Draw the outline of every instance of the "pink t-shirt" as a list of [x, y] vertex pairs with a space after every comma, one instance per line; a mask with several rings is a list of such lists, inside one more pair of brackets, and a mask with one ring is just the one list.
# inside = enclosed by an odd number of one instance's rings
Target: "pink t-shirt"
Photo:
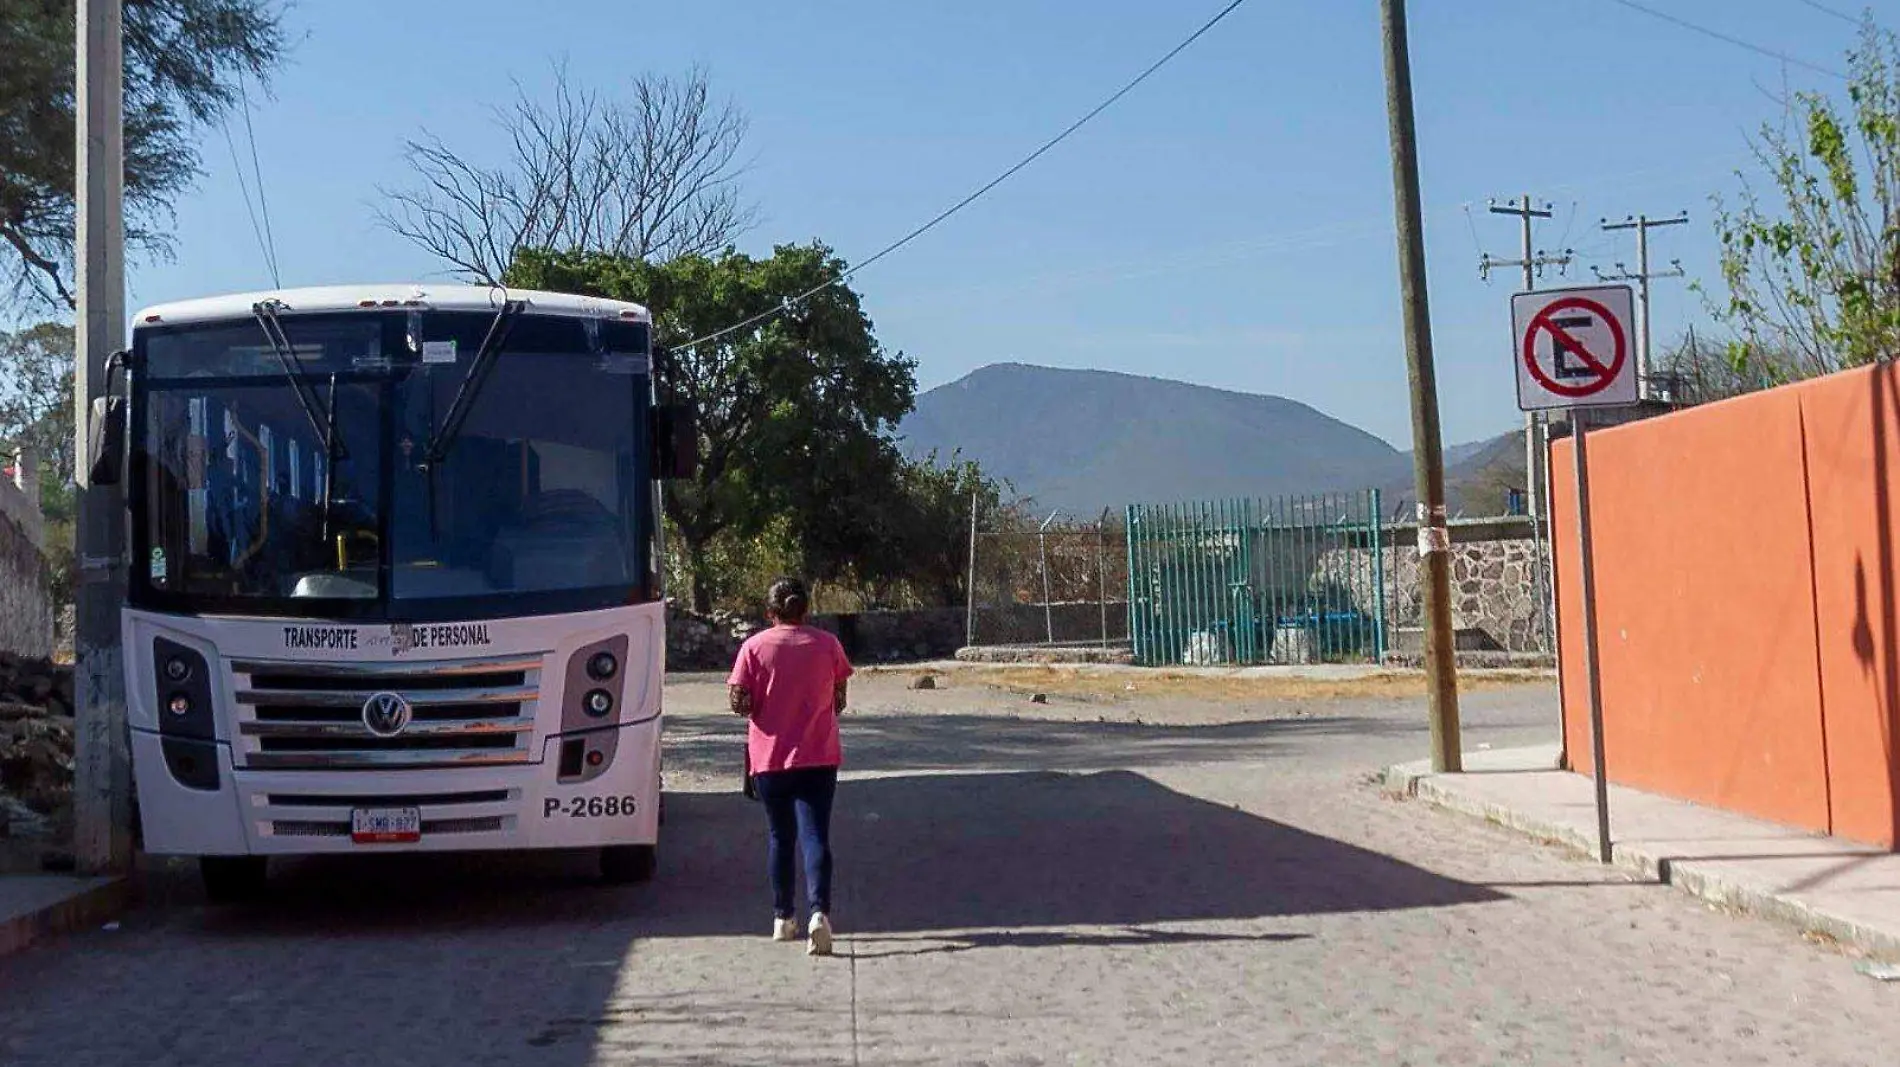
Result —
[[835, 685], [854, 672], [837, 637], [816, 627], [802, 626], [775, 626], [754, 635], [741, 648], [727, 684], [744, 687], [750, 694], [753, 708], [748, 731], [749, 766], [753, 774], [810, 767], [838, 767], [842, 756], [835, 704]]

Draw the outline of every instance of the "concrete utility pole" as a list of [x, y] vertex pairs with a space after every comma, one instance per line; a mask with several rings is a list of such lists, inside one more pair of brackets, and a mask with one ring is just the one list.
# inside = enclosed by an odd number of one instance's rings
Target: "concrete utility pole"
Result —
[[[1481, 252], [1479, 267], [1480, 278], [1487, 281], [1492, 268], [1521, 267], [1523, 292], [1535, 291], [1538, 277], [1548, 267], [1568, 268], [1574, 253], [1570, 248], [1554, 255], [1533, 250], [1533, 219], [1553, 218], [1552, 206], [1534, 207], [1531, 195], [1527, 193], [1507, 205], [1491, 201], [1487, 207], [1492, 214], [1519, 216], [1522, 254], [1516, 260], [1500, 260]], [[1538, 413], [1526, 412], [1525, 417], [1526, 508], [1532, 527], [1534, 581], [1541, 601], [1549, 555], [1540, 520], [1540, 474], [1547, 488], [1548, 478], [1543, 458], [1546, 454]], [[1554, 651], [1555, 643], [1547, 618], [1541, 629]]]
[[1415, 482], [1418, 499], [1418, 537], [1433, 770], [1441, 773], [1462, 771], [1462, 761], [1455, 654], [1450, 613], [1449, 532], [1446, 523], [1442, 453], [1429, 311], [1415, 125], [1404, 0], [1381, 0], [1384, 52], [1402, 302], [1413, 424]]
[[123, 29], [121, 0], [81, 0], [77, 9], [76, 163], [77, 297], [75, 375], [76, 472], [80, 489], [77, 540], [79, 583], [76, 600], [76, 714], [75, 855], [80, 868], [89, 873], [124, 871], [131, 865], [130, 772], [119, 621], [124, 595], [124, 506], [120, 487], [90, 485], [89, 428], [93, 421], [93, 399], [105, 396], [108, 357], [123, 347], [125, 323], [123, 263]]
[[1671, 278], [1685, 276], [1680, 261], [1673, 260], [1669, 271], [1652, 272], [1649, 267], [1647, 233], [1650, 228], [1688, 223], [1688, 214], [1684, 211], [1665, 218], [1651, 218], [1645, 215], [1632, 216], [1621, 222], [1602, 221], [1602, 229], [1610, 232], [1634, 229], [1637, 235], [1638, 267], [1633, 274], [1620, 263], [1615, 264], [1616, 274], [1606, 275], [1600, 271], [1596, 272], [1600, 280], [1609, 281], [1635, 280], [1638, 284], [1638, 377], [1639, 397], [1647, 400], [1652, 373], [1650, 311], [1650, 283], [1653, 278]]

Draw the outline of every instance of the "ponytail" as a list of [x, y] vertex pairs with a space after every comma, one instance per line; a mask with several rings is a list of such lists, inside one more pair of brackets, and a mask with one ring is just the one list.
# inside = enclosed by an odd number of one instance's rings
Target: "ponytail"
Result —
[[769, 589], [767, 597], [767, 612], [775, 620], [782, 623], [794, 625], [802, 623], [808, 614], [810, 603], [809, 594], [803, 582], [796, 578], [784, 577], [773, 582]]

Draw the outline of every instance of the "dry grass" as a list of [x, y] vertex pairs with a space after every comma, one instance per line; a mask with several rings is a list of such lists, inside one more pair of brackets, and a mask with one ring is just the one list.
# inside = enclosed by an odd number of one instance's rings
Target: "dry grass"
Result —
[[[1111, 671], [1050, 667], [1005, 667], [990, 669], [959, 669], [937, 676], [938, 684], [953, 687], [986, 687], [1016, 693], [1079, 697], [1168, 697], [1220, 702], [1243, 702], [1267, 700], [1303, 701], [1424, 696], [1427, 682], [1421, 672], [1394, 671], [1340, 678], [1245, 676], [1161, 670]], [[1461, 675], [1461, 692], [1549, 681], [1549, 674], [1499, 671]]]

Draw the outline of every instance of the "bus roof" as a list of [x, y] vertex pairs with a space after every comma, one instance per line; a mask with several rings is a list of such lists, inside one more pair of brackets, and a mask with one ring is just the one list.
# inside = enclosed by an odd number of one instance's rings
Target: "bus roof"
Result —
[[503, 298], [525, 301], [529, 313], [651, 322], [647, 308], [633, 303], [570, 294], [477, 285], [416, 283], [348, 285], [275, 290], [201, 298], [151, 306], [137, 313], [132, 325], [141, 326], [251, 318], [256, 303], [272, 300], [279, 302], [281, 314], [413, 308], [458, 311], [497, 311]]

